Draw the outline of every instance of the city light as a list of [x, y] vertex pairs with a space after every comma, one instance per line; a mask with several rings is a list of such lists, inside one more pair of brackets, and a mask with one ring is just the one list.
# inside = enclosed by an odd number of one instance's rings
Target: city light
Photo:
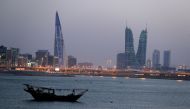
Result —
[[146, 80], [146, 78], [139, 78], [142, 80]]
[[60, 68], [56, 67], [55, 70], [57, 72], [61, 71], [60, 70]]

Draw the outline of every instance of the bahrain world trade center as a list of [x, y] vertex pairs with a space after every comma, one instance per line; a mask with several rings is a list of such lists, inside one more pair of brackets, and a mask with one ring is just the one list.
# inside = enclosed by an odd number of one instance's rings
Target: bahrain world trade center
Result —
[[58, 12], [56, 12], [55, 21], [55, 34], [54, 49], [54, 55], [57, 59], [57, 61], [55, 65], [55, 66], [59, 67], [63, 67], [64, 65], [64, 51], [65, 53], [64, 48], [64, 42], [62, 30], [60, 21], [59, 17]]

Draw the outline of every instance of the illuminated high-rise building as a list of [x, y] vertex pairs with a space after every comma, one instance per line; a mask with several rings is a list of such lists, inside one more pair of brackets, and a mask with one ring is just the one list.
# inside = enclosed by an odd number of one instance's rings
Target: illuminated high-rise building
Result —
[[127, 66], [131, 67], [129, 66], [134, 67], [138, 65], [138, 64], [136, 59], [134, 47], [134, 43], [132, 42], [134, 42], [133, 38], [133, 34], [130, 28], [126, 27], [125, 32], [125, 52], [127, 56]]
[[54, 50], [54, 56], [58, 58], [58, 62], [57, 65], [54, 66], [57, 66], [62, 67], [64, 64], [64, 43], [62, 31], [60, 20], [58, 14], [58, 12], [56, 12], [55, 25], [55, 35]]
[[140, 35], [139, 44], [136, 56], [138, 63], [140, 66], [145, 66], [146, 62], [146, 55], [147, 41], [147, 29], [146, 29], [142, 31]]

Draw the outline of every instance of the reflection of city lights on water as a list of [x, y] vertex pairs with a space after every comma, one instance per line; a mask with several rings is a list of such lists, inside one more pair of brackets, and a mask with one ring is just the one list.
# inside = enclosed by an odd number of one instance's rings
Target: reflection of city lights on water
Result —
[[142, 80], [146, 80], [146, 78], [139, 78]]
[[175, 80], [178, 82], [183, 82], [183, 80]]
[[112, 77], [112, 79], [116, 79], [118, 77]]
[[129, 77], [125, 77], [125, 79], [129, 79]]
[[101, 78], [105, 76], [100, 76]]

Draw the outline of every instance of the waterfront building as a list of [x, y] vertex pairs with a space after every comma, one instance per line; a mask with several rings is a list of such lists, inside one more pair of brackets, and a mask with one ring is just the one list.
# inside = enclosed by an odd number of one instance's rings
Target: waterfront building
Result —
[[136, 56], [136, 58], [138, 62], [138, 63], [141, 67], [144, 66], [145, 66], [146, 62], [146, 55], [147, 41], [147, 29], [146, 29], [142, 31], [140, 35], [139, 44]]
[[146, 65], [147, 68], [152, 68], [152, 61], [149, 59], [148, 58]]
[[6, 64], [7, 60], [7, 55], [6, 57], [7, 51], [7, 47], [6, 47], [2, 45], [1, 47], [0, 45], [0, 66], [6, 66], [7, 62]]
[[78, 63], [78, 66], [81, 68], [92, 68], [93, 67], [93, 63], [87, 62], [81, 62], [83, 63]]
[[18, 66], [18, 62], [19, 52], [19, 48], [10, 48], [9, 50], [8, 48], [6, 55], [7, 59], [7, 63], [8, 67], [14, 67]]
[[190, 73], [190, 66], [184, 65], [179, 65], [176, 67], [176, 71], [181, 72], [183, 72]]
[[170, 66], [171, 54], [170, 50], [166, 50], [164, 51], [163, 60], [163, 67], [165, 68], [169, 68]]
[[48, 65], [52, 67], [54, 66], [54, 56], [50, 55], [48, 57]]
[[38, 62], [34, 59], [33, 58], [30, 62], [27, 58], [27, 67], [38, 67]]
[[70, 68], [77, 65], [77, 59], [73, 56], [69, 55], [71, 56], [68, 56], [68, 67]]
[[7, 67], [11, 67], [11, 64], [12, 60], [11, 62], [12, 58], [12, 54], [10, 49], [7, 49], [6, 58], [7, 56]]
[[127, 65], [125, 65], [131, 67], [135, 67], [139, 64], [138, 63], [136, 59], [134, 47], [133, 41], [134, 42], [133, 38], [133, 34], [131, 29], [126, 26], [125, 33], [125, 52], [127, 56]]
[[152, 59], [153, 68], [157, 68], [156, 69], [161, 67], [160, 62], [160, 51], [158, 50], [154, 50], [153, 54]]
[[28, 59], [27, 58], [23, 56], [19, 56], [18, 59], [18, 67], [27, 67], [28, 61]]
[[14, 66], [18, 66], [18, 62], [19, 52], [19, 48], [11, 48], [12, 56], [12, 65]]
[[55, 56], [54, 55], [53, 67], [58, 67], [59, 65], [59, 58]]
[[62, 67], [64, 64], [64, 43], [62, 31], [61, 25], [59, 17], [58, 12], [56, 12], [55, 25], [55, 35], [54, 50], [54, 56], [57, 57], [58, 57], [58, 62], [57, 66]]
[[127, 67], [127, 53], [121, 53], [117, 54], [117, 69], [126, 69]]
[[6, 66], [9, 67], [14, 67], [18, 66], [18, 62], [19, 52], [19, 48], [9, 48], [11, 49], [7, 49], [6, 52]]
[[49, 54], [48, 50], [38, 50], [36, 53], [36, 60], [39, 66], [43, 66], [44, 67], [48, 65], [48, 58]]
[[24, 56], [22, 57], [27, 58], [28, 61], [31, 61], [32, 59], [32, 54], [25, 53], [27, 54], [23, 54], [20, 56]]

